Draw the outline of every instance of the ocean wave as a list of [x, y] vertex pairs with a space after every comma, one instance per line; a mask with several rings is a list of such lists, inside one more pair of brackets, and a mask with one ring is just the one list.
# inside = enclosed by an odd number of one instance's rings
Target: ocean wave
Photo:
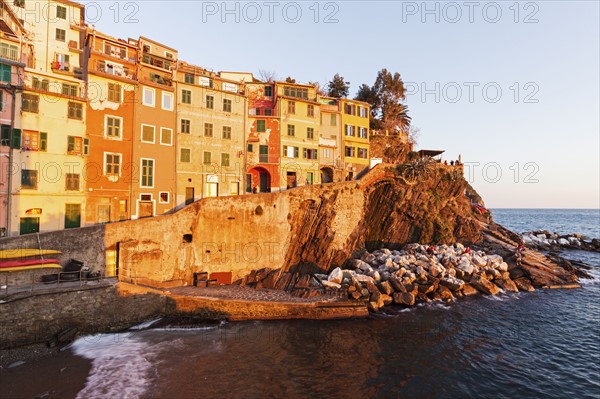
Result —
[[143, 330], [148, 328], [155, 323], [161, 320], [162, 320], [162, 318], [159, 318], [152, 320], [141, 323], [135, 326], [130, 327], [129, 330], [135, 331], [138, 330]]
[[152, 372], [154, 359], [169, 343], [162, 343], [155, 345], [145, 342], [135, 335], [130, 333], [123, 333], [119, 334], [98, 334], [80, 338], [73, 343], [72, 350], [76, 355], [92, 360], [92, 366], [84, 388], [77, 394], [77, 399], [101, 399], [109, 397], [118, 398], [136, 398], [142, 396], [152, 384], [154, 377]]

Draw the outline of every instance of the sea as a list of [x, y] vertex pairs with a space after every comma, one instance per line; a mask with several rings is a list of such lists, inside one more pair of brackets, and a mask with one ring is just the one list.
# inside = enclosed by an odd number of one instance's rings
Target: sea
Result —
[[[532, 293], [502, 294], [496, 297], [484, 297], [391, 310], [383, 314], [359, 320], [311, 321], [302, 320], [237, 322], [186, 326], [172, 325], [151, 321], [120, 334], [99, 334], [80, 338], [66, 351], [36, 364], [25, 363], [4, 373], [5, 385], [11, 373], [23, 381], [35, 381], [47, 375], [56, 375], [44, 386], [35, 387], [43, 397], [108, 398], [600, 398], [600, 253], [569, 251], [562, 252], [563, 257], [588, 263], [595, 279], [582, 280], [582, 290], [538, 290]], [[495, 221], [516, 232], [544, 229], [562, 234], [579, 233], [590, 238], [600, 238], [600, 210], [494, 209], [493, 214]], [[32, 388], [23, 383], [23, 389], [0, 390], [0, 397], [31, 397]], [[80, 375], [67, 373], [76, 366]], [[61, 379], [60, 372], [71, 377]]]

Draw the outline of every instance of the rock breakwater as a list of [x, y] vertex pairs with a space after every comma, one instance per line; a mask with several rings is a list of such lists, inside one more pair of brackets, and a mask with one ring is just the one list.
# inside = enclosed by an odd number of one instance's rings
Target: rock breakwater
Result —
[[521, 236], [526, 246], [532, 248], [539, 250], [549, 250], [576, 249], [600, 252], [600, 238], [589, 239], [578, 233], [563, 235], [556, 233], [552, 233], [546, 230], [539, 230], [537, 231], [522, 233]]

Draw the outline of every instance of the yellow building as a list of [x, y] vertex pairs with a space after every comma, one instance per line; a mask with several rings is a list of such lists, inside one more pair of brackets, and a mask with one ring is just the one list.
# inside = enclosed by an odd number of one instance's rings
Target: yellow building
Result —
[[[85, 209], [85, 189], [86, 173], [85, 160], [88, 150], [85, 119], [85, 93], [80, 62], [82, 43], [85, 37], [83, 5], [67, 1], [14, 1], [13, 9], [24, 21], [24, 27], [35, 37], [33, 62], [25, 68], [23, 93], [19, 95], [20, 107], [20, 149], [14, 153], [15, 170], [12, 194], [11, 225], [12, 233], [23, 234], [77, 227], [81, 226], [81, 216]], [[35, 7], [45, 14], [40, 17], [39, 13], [26, 12]]]
[[280, 189], [287, 189], [302, 185], [316, 184], [321, 182], [318, 157], [320, 126], [320, 105], [317, 101], [316, 87], [312, 86], [283, 82], [275, 82], [276, 102], [277, 115], [281, 117], [280, 132], [281, 157], [280, 170]]
[[369, 135], [369, 103], [347, 99], [341, 99], [341, 108], [342, 146], [346, 175], [346, 180], [351, 180], [365, 168], [369, 166], [370, 160]]
[[225, 78], [216, 73], [179, 61], [176, 78], [178, 150], [177, 157], [177, 206], [188, 204], [198, 199], [208, 197], [238, 195], [243, 193], [245, 131], [247, 107], [243, 83]]
[[319, 164], [322, 183], [336, 182], [344, 179], [345, 175], [343, 160], [343, 152], [341, 148], [341, 136], [342, 128], [340, 106], [340, 99], [331, 97], [319, 96], [320, 109], [321, 113], [320, 122], [319, 149]]

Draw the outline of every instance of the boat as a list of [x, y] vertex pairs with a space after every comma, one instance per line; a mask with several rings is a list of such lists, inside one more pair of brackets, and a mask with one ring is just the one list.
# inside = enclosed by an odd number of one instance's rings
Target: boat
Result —
[[12, 267], [8, 267], [0, 268], [0, 272], [9, 272], [22, 271], [40, 269], [61, 269], [62, 267], [60, 264], [56, 263], [45, 263], [41, 264], [36, 264], [24, 266]]
[[57, 259], [14, 259], [8, 260], [0, 261], [0, 271], [9, 268], [22, 267], [39, 265], [52, 264], [59, 264], [60, 261]]
[[0, 260], [5, 259], [13, 259], [31, 257], [37, 256], [56, 255], [61, 253], [60, 251], [56, 250], [41, 249], [29, 248], [16, 248], [12, 249], [0, 250]]

